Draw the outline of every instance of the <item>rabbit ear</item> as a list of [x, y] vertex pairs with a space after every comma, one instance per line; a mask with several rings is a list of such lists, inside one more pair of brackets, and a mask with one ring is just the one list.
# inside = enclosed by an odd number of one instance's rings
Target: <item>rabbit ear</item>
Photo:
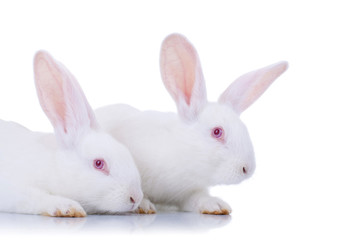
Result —
[[199, 58], [195, 49], [185, 37], [179, 34], [172, 34], [163, 41], [161, 49], [160, 64], [162, 79], [165, 86], [177, 105], [178, 113], [183, 120], [190, 121], [195, 120], [197, 116], [207, 102], [206, 93], [206, 89], [201, 67]]
[[240, 77], [231, 84], [219, 98], [219, 102], [222, 103], [229, 104], [234, 110], [236, 113], [240, 114], [259, 98], [277, 77], [278, 77], [286, 70], [288, 66], [288, 62], [280, 62], [261, 69], [250, 72]]
[[96, 121], [94, 113], [89, 104], [80, 86], [72, 74], [62, 65], [55, 60], [47, 53], [43, 51], [39, 51], [35, 56], [34, 61], [34, 65], [35, 83], [41, 107], [53, 125], [57, 139], [67, 147], [75, 145], [79, 137], [86, 131], [90, 129], [97, 129], [98, 125]]

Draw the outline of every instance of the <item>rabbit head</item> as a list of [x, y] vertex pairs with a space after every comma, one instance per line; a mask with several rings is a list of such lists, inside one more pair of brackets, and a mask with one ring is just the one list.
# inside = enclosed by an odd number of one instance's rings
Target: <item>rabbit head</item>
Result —
[[282, 62], [245, 74], [237, 79], [223, 92], [216, 103], [208, 102], [207, 100], [205, 83], [198, 55], [195, 49], [189, 41], [181, 35], [177, 34], [172, 34], [164, 40], [161, 48], [160, 65], [163, 82], [167, 90], [175, 101], [180, 119], [193, 130], [197, 132], [201, 139], [197, 140], [204, 143], [202, 152], [207, 151], [209, 155], [207, 159], [211, 162], [206, 170], [212, 172], [210, 182], [213, 184], [231, 184], [238, 183], [252, 175], [255, 168], [255, 161], [253, 147], [246, 127], [243, 122], [239, 119], [239, 115], [256, 100], [260, 97], [273, 81], [287, 69], [287, 62]]
[[[95, 118], [94, 113], [74, 76], [61, 64], [44, 51], [39, 51], [34, 58], [34, 68], [36, 88], [41, 106], [53, 126], [58, 145], [55, 157], [57, 162], [57, 169], [49, 169], [60, 176], [59, 182], [55, 183], [56, 193], [66, 196], [78, 201], [88, 213], [116, 213], [134, 210], [142, 200], [143, 194], [141, 190], [140, 177], [131, 154], [128, 150], [100, 128]], [[54, 159], [47, 159], [53, 162]]]

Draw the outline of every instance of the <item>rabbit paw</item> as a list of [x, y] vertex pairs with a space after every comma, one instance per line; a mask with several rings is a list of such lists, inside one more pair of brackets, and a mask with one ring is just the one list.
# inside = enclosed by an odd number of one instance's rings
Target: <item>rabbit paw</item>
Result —
[[145, 198], [141, 201], [141, 202], [138, 208], [135, 212], [139, 214], [154, 214], [156, 213], [156, 209], [153, 203], [149, 200]]
[[86, 213], [79, 203], [69, 199], [59, 197], [54, 201], [52, 203], [41, 215], [55, 217], [84, 217], [87, 215]]
[[200, 213], [204, 214], [221, 215], [229, 215], [231, 212], [231, 208], [227, 203], [222, 200], [218, 198], [212, 197], [208, 197], [210, 198], [201, 199], [203, 200], [199, 201], [198, 210], [199, 208]]

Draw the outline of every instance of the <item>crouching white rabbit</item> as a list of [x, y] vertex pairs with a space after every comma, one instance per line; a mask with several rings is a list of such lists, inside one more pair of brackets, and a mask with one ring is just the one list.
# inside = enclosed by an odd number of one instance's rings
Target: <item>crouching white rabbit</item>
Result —
[[178, 34], [172, 34], [165, 39], [162, 45], [160, 63], [162, 78], [166, 88], [174, 100], [177, 106], [178, 114], [149, 111], [141, 112], [131, 107], [124, 105], [114, 105], [101, 108], [96, 111], [97, 118], [104, 129], [117, 139], [126, 145], [132, 153], [141, 175], [144, 198], [137, 211], [141, 213], [154, 213], [156, 210], [153, 203], [176, 205], [183, 211], [190, 211], [208, 214], [228, 214], [232, 211], [229, 205], [220, 199], [209, 195], [208, 187], [220, 184], [236, 184], [248, 178], [254, 173], [255, 163], [253, 148], [248, 132], [243, 122], [239, 119], [239, 115], [251, 105], [269, 86], [273, 81], [287, 69], [287, 62], [281, 62], [246, 74], [240, 77], [231, 84], [220, 97], [217, 103], [207, 101], [205, 84], [199, 59], [196, 50], [186, 38]]
[[87, 214], [104, 213], [112, 214], [131, 211], [137, 208], [143, 197], [139, 173], [127, 148], [122, 145], [100, 128], [95, 118], [94, 113], [86, 99], [77, 81], [67, 69], [44, 51], [40, 51], [35, 55], [34, 62], [35, 82], [40, 103], [45, 113], [53, 125], [55, 134], [33, 132], [14, 122], [0, 121], [0, 211], [27, 214], [39, 214], [48, 216], [67, 217], [83, 217]]

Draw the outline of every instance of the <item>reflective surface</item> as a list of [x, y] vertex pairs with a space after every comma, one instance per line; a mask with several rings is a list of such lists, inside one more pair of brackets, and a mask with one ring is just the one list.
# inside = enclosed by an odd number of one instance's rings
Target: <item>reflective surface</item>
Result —
[[145, 215], [128, 214], [126, 215], [91, 215], [84, 218], [57, 218], [33, 215], [0, 213], [0, 232], [5, 233], [11, 233], [22, 234], [34, 233], [34, 234], [51, 232], [55, 231], [60, 233], [89, 233], [93, 232], [100, 233], [119, 233], [140, 233], [177, 230], [186, 231], [205, 232], [209, 230], [222, 227], [231, 222], [231, 216], [221, 216], [197, 214], [193, 213], [160, 212], [159, 214]]

